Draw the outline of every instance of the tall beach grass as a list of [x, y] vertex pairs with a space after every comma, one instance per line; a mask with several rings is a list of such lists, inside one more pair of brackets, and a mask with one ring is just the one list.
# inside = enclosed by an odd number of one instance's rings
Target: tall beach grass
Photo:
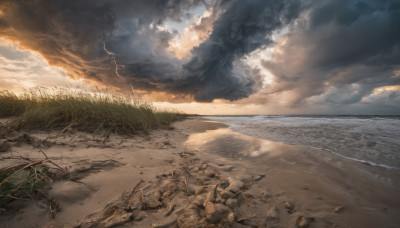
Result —
[[39, 88], [32, 90], [28, 90], [21, 94], [17, 94], [7, 91], [0, 91], [0, 117], [16, 117], [14, 123], [18, 129], [39, 129], [43, 130], [52, 129], [62, 129], [69, 127], [82, 131], [91, 132], [99, 130], [104, 130], [122, 134], [131, 134], [165, 125], [177, 120], [184, 118], [184, 114], [179, 113], [175, 111], [159, 110], [149, 103], [137, 98], [128, 97], [104, 92], [81, 92], [68, 89], [50, 89]]

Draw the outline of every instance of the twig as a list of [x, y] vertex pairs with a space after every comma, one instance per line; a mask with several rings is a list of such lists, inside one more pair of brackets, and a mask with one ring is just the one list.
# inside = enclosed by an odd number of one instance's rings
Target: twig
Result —
[[31, 164], [29, 163], [22, 163], [24, 164], [19, 164], [8, 167], [1, 170], [0, 169], [0, 173], [6, 172], [6, 171], [14, 169], [19, 167], [24, 166], [28, 164]]
[[40, 149], [39, 152], [40, 152], [44, 155], [46, 159], [50, 159], [48, 157], [43, 150]]
[[46, 159], [49, 159], [49, 163], [53, 164], [55, 166], [61, 170], [65, 172], [68, 172], [64, 170], [66, 169], [64, 169], [52, 161], [51, 161], [47, 155], [44, 151], [40, 149], [39, 152], [40, 152], [44, 155]]
[[52, 161], [50, 159], [48, 162], [52, 164], [58, 168], [60, 170], [66, 173], [68, 173], [68, 171], [67, 171]]
[[[12, 176], [29, 167], [34, 166], [45, 163], [49, 161], [48, 159], [39, 161], [36, 162], [30, 163], [21, 168], [16, 171], [15, 171], [0, 182], [0, 186], [2, 184]], [[5, 168], [7, 169], [0, 171], [3, 172], [6, 170], [9, 170], [10, 166], [9, 168]]]

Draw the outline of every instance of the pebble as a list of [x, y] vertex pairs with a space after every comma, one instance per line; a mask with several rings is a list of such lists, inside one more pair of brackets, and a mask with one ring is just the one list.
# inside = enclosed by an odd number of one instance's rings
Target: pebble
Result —
[[339, 206], [335, 208], [334, 211], [335, 213], [339, 213], [343, 211], [342, 210], [345, 208], [343, 206]]
[[228, 178], [229, 186], [225, 189], [234, 193], [240, 192], [239, 191], [244, 187], [244, 183], [241, 181], [237, 179], [230, 177]]
[[215, 172], [209, 169], [208, 168], [205, 172], [205, 175], [208, 177], [212, 178], [216, 176]]
[[148, 195], [144, 196], [142, 200], [145, 207], [150, 208], [158, 208], [156, 207], [160, 206], [160, 200], [159, 202], [160, 196], [161, 196], [159, 191], [156, 190], [151, 192]]
[[227, 188], [229, 184], [229, 182], [227, 181], [223, 181], [219, 183], [218, 186], [219, 187], [223, 189]]
[[314, 220], [313, 218], [306, 217], [302, 216], [298, 216], [296, 220], [296, 224], [298, 228], [307, 228], [309, 226], [310, 222]]
[[203, 193], [202, 195], [197, 195], [194, 200], [193, 203], [197, 205], [198, 206], [200, 206], [204, 204], [206, 197]]
[[235, 221], [235, 217], [233, 212], [229, 213], [229, 214], [225, 220], [228, 225], [230, 225], [234, 223]]
[[262, 174], [257, 176], [254, 178], [255, 183], [256, 182], [257, 182], [264, 178], [265, 176], [265, 174]]

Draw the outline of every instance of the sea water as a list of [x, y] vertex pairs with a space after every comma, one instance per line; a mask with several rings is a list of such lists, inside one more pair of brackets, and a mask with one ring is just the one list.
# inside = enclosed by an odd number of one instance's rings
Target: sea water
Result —
[[296, 145], [304, 145], [309, 147], [322, 149], [335, 154], [335, 155], [372, 165], [388, 168], [400, 169], [400, 116], [206, 116], [207, 119], [218, 121], [228, 124], [232, 130], [249, 136]]

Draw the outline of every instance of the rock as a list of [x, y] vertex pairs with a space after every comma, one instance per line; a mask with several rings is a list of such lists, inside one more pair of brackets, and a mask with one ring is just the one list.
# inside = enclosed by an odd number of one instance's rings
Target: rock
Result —
[[203, 206], [203, 205], [205, 201], [206, 197], [203, 193], [202, 195], [197, 195], [193, 201], [193, 203], [197, 205], [198, 206]]
[[213, 202], [215, 201], [215, 197], [216, 189], [217, 186], [213, 186], [208, 193], [206, 199], [204, 203], [204, 207], [205, 207], [207, 202]]
[[225, 203], [229, 208], [233, 210], [237, 205], [238, 204], [238, 200], [236, 199], [231, 198], [225, 201], [227, 202]]
[[244, 183], [241, 181], [237, 179], [230, 177], [227, 179], [229, 183], [229, 186], [225, 189], [234, 193], [240, 192], [239, 191], [244, 188]]
[[339, 213], [343, 211], [342, 210], [345, 208], [343, 206], [339, 206], [335, 208], [334, 211], [335, 213]]
[[208, 177], [213, 178], [216, 176], [215, 172], [213, 170], [207, 169], [204, 174]]
[[266, 215], [267, 220], [273, 220], [278, 219], [278, 212], [276, 207], [274, 206], [271, 207], [267, 210]]
[[257, 176], [253, 179], [256, 183], [257, 182], [264, 178], [265, 176], [265, 174], [262, 174]]
[[158, 190], [154, 190], [152, 191], [142, 198], [143, 205], [147, 208], [153, 209], [158, 207], [161, 206], [160, 197], [161, 196], [159, 191]]
[[220, 182], [218, 185], [218, 187], [224, 189], [228, 187], [229, 186], [229, 182], [225, 180], [225, 181]]
[[233, 212], [229, 213], [228, 215], [224, 220], [224, 222], [228, 225], [232, 225], [235, 221], [235, 217]]
[[223, 170], [221, 171], [230, 172], [236, 167], [234, 166], [228, 166], [221, 169]]
[[227, 217], [230, 212], [229, 208], [226, 206], [222, 204], [215, 204], [211, 202], [207, 202], [205, 206], [205, 216], [206, 220], [212, 223], [217, 223], [221, 221], [223, 219]]
[[194, 167], [191, 171], [196, 173], [200, 170], [199, 169], [198, 167]]
[[302, 228], [307, 228], [309, 226], [310, 222], [311, 222], [315, 219], [314, 218], [301, 216], [298, 216], [296, 220], [296, 223], [297, 227]]

